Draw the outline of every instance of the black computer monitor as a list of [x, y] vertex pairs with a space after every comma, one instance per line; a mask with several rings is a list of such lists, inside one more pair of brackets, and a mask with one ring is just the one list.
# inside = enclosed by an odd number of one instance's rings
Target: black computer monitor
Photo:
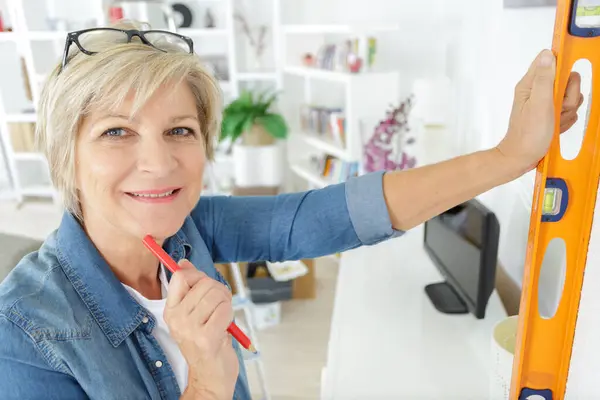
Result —
[[474, 198], [431, 219], [424, 224], [424, 248], [446, 281], [426, 285], [425, 291], [438, 312], [462, 314], [470, 312], [478, 319], [484, 318], [488, 300], [494, 290], [500, 227], [495, 214]]

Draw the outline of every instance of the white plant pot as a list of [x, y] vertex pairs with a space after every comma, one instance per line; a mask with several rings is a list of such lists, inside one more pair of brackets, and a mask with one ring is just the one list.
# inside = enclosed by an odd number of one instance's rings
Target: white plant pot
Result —
[[282, 185], [283, 181], [283, 146], [279, 143], [265, 146], [247, 146], [236, 144], [233, 147], [234, 173], [234, 178], [236, 186], [241, 187], [253, 187], [262, 186], [273, 187]]

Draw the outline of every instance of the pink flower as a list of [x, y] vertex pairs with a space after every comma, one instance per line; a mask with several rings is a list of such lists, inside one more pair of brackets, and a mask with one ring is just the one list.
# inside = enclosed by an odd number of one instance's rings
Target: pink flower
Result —
[[[386, 113], [386, 119], [381, 121], [364, 147], [363, 162], [365, 172], [372, 172], [380, 170], [400, 170], [409, 168], [413, 168], [416, 164], [416, 158], [410, 156], [402, 150], [402, 139], [405, 138], [410, 129], [408, 125], [408, 115], [410, 111], [412, 103], [412, 97], [409, 97], [397, 107]], [[414, 143], [414, 137], [408, 137], [404, 144], [410, 145]]]

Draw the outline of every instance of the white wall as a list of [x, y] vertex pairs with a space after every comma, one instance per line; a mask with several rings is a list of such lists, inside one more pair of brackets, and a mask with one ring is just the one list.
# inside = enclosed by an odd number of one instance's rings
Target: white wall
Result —
[[[489, 120], [482, 127], [484, 133], [482, 147], [493, 146], [506, 134], [515, 85], [526, 71], [538, 53], [545, 48], [551, 48], [555, 14], [555, 6], [525, 9], [505, 9], [496, 14], [501, 18], [493, 24], [492, 35], [484, 57], [489, 60], [489, 68], [481, 77], [487, 91], [482, 99], [487, 105]], [[534, 171], [517, 180], [497, 188], [481, 196], [481, 200], [497, 214], [501, 224], [501, 235], [499, 258], [509, 275], [521, 286], [526, 251], [531, 204], [533, 193]], [[552, 310], [559, 299], [561, 270], [564, 266], [564, 253], [555, 249], [551, 249], [544, 261], [543, 274], [540, 285], [540, 310]], [[578, 143], [573, 137], [565, 136], [568, 141], [560, 143], [571, 148]], [[582, 130], [583, 118], [572, 131]], [[498, 4], [502, 0], [495, 0]]]
[[[551, 7], [526, 9], [507, 9], [503, 11], [496, 27], [487, 57], [493, 62], [489, 80], [490, 93], [488, 99], [491, 115], [491, 123], [486, 135], [486, 145], [494, 145], [506, 134], [515, 85], [523, 75], [538, 52], [551, 46], [555, 9]], [[500, 259], [513, 279], [520, 283], [522, 277], [533, 184], [533, 172], [516, 181], [492, 191], [482, 198], [497, 213], [501, 223], [502, 234], [499, 255]]]

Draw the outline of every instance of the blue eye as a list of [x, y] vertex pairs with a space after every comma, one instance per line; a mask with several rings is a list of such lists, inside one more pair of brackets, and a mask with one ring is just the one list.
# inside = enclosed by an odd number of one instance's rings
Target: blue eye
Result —
[[172, 135], [179, 136], [193, 135], [193, 131], [191, 129], [183, 127], [176, 127], [178, 128], [174, 128], [170, 131]]
[[114, 137], [118, 137], [122, 136], [127, 132], [122, 128], [113, 128], [106, 130], [103, 134], [103, 136]]

